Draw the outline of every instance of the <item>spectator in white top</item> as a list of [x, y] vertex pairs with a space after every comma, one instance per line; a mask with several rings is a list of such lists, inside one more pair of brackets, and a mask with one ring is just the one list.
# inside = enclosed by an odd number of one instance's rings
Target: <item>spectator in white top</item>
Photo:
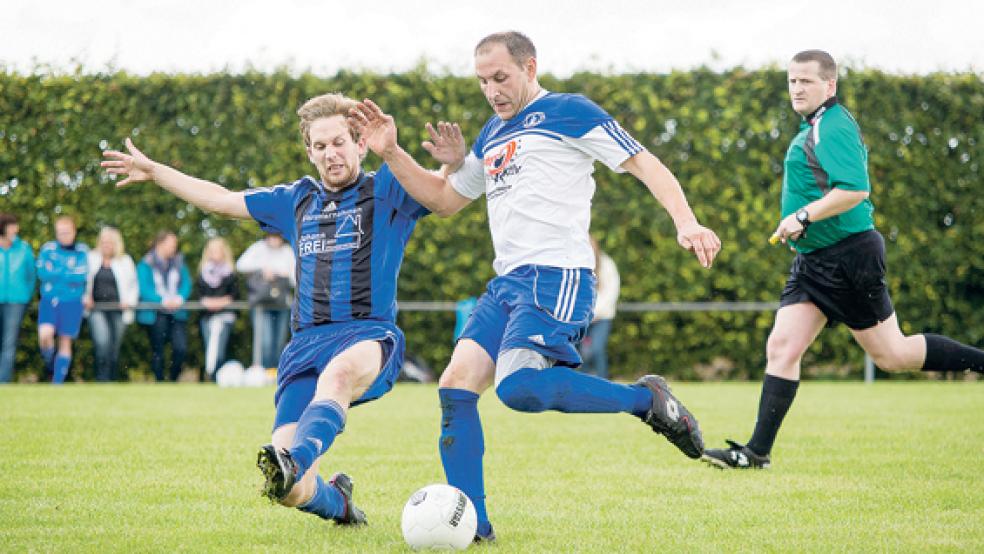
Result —
[[119, 230], [112, 227], [103, 227], [99, 232], [97, 248], [88, 252], [88, 268], [86, 288], [83, 303], [88, 313], [89, 331], [93, 342], [96, 371], [96, 380], [102, 382], [119, 380], [121, 376], [119, 370], [119, 353], [126, 327], [134, 320], [133, 308], [139, 301], [139, 288], [134, 261], [125, 251], [123, 239]]
[[591, 243], [596, 258], [595, 273], [597, 280], [596, 296], [593, 319], [581, 344], [581, 355], [584, 362], [580, 370], [607, 379], [608, 377], [608, 367], [607, 346], [614, 318], [616, 313], [618, 300], [620, 292], [620, 277], [617, 267], [612, 258], [602, 251], [596, 239], [591, 236]]
[[236, 270], [248, 276], [248, 286], [254, 337], [253, 344], [253, 365], [269, 368], [278, 366], [279, 356], [287, 340], [290, 317], [290, 309], [295, 281], [295, 258], [291, 247], [278, 234], [269, 234], [263, 239], [251, 245], [240, 257], [236, 263]]

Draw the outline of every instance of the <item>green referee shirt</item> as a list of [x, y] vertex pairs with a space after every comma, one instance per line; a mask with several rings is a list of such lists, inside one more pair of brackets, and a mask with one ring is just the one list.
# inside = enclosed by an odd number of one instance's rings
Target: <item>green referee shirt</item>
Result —
[[[783, 218], [825, 195], [834, 187], [854, 191], [871, 191], [867, 169], [867, 153], [858, 124], [847, 110], [838, 103], [836, 97], [831, 97], [801, 123], [799, 132], [790, 145], [785, 156], [781, 208]], [[811, 223], [804, 239], [792, 242], [798, 252], [806, 253], [835, 244], [851, 235], [873, 229], [873, 205], [868, 198], [852, 209], [832, 217]]]

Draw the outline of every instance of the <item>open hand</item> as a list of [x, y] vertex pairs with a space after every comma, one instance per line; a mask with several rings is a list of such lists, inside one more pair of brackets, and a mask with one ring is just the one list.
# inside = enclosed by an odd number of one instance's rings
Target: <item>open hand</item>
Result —
[[112, 150], [103, 151], [104, 160], [99, 164], [111, 176], [126, 175], [125, 179], [116, 183], [116, 187], [122, 187], [132, 183], [153, 180], [153, 171], [155, 163], [134, 146], [129, 136], [124, 141], [128, 153]]
[[366, 146], [376, 154], [382, 156], [397, 147], [397, 130], [394, 118], [384, 112], [371, 100], [366, 99], [358, 103], [356, 107], [350, 110], [347, 121], [360, 136], [360, 140], [365, 141]]
[[466, 144], [458, 124], [440, 121], [435, 129], [428, 121], [425, 126], [432, 140], [422, 142], [422, 147], [429, 152], [434, 159], [443, 164], [449, 165], [449, 172], [456, 170], [464, 160], [468, 152]]

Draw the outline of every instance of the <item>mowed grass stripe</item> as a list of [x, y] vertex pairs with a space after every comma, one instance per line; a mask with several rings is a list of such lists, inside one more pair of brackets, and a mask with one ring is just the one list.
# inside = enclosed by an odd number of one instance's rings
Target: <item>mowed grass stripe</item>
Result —
[[[878, 384], [805, 382], [778, 438], [771, 470], [753, 472], [719, 471], [688, 459], [638, 421], [626, 415], [519, 414], [508, 410], [490, 393], [481, 402], [486, 439], [486, 481], [490, 513], [500, 539], [495, 552], [632, 552], [675, 551], [814, 552], [845, 551], [984, 551], [984, 388], [980, 383], [888, 382]], [[273, 389], [221, 389], [200, 385], [86, 385], [57, 388], [44, 385], [0, 387], [0, 551], [105, 552], [285, 552], [406, 552], [398, 526], [403, 504], [415, 488], [444, 480], [437, 448], [440, 415], [434, 386], [401, 385], [381, 400], [352, 410], [347, 426], [321, 467], [324, 476], [343, 469], [355, 478], [357, 500], [370, 516], [369, 528], [345, 530], [303, 513], [272, 506], [260, 497], [255, 450], [269, 439]], [[722, 446], [725, 438], [747, 440], [757, 411], [758, 383], [684, 384], [673, 389], [699, 418], [709, 447]]]

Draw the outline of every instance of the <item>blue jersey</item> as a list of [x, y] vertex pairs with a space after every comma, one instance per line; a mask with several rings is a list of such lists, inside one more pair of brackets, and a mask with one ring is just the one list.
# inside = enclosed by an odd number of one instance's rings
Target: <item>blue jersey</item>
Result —
[[248, 211], [264, 230], [281, 234], [294, 250], [298, 293], [292, 309], [292, 327], [295, 332], [318, 325], [356, 320], [372, 319], [393, 322], [396, 315], [397, 280], [406, 245], [418, 219], [429, 212], [409, 195], [384, 163], [376, 173], [360, 173], [357, 183], [333, 193], [309, 175], [293, 183], [245, 191], [245, 199]]
[[88, 258], [88, 247], [81, 243], [75, 243], [68, 248], [55, 241], [50, 241], [41, 247], [37, 261], [37, 274], [41, 284], [41, 298], [56, 299], [62, 301], [80, 300], [85, 292], [87, 278]]

